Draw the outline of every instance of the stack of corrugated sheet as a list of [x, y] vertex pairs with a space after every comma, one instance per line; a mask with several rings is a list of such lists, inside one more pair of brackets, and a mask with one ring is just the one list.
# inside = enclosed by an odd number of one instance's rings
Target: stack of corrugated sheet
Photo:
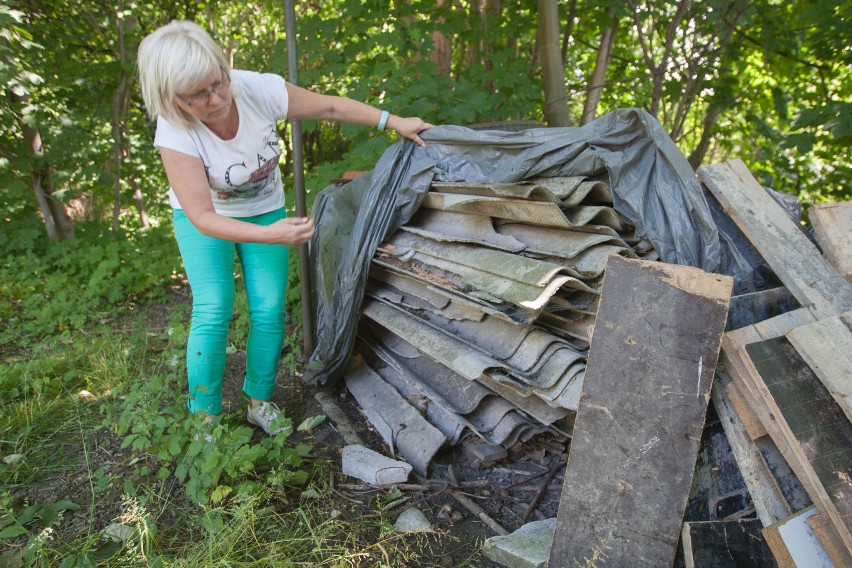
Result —
[[376, 250], [358, 334], [358, 354], [346, 375], [347, 386], [389, 446], [424, 474], [434, 453], [447, 443], [454, 444], [469, 433], [505, 448], [545, 431], [561, 440], [568, 438], [579, 399], [603, 271], [610, 254], [654, 259], [652, 247], [637, 238], [612, 207], [612, 194], [606, 183], [582, 178], [547, 178], [507, 184], [434, 183], [415, 216]]

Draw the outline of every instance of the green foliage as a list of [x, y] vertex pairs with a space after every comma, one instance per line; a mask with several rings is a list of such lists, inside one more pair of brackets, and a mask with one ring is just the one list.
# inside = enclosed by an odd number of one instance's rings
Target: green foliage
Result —
[[65, 499], [43, 505], [28, 505], [18, 512], [12, 508], [7, 494], [0, 498], [0, 544], [6, 543], [24, 535], [28, 535], [26, 542], [19, 550], [9, 549], [7, 553], [0, 555], [0, 563], [6, 565], [7, 561], [12, 562], [16, 559], [25, 566], [34, 565], [36, 559], [46, 542], [50, 539], [53, 529], [66, 511], [77, 511], [81, 509], [80, 505]]
[[75, 358], [71, 354], [61, 353], [55, 353], [53, 358], [44, 355], [21, 361], [10, 361], [0, 367], [0, 396], [8, 400], [13, 400], [22, 397], [45, 396], [49, 397], [55, 396], [64, 391], [69, 391], [85, 382], [85, 378], [79, 370], [84, 363], [85, 359]]
[[[130, 326], [125, 321], [35, 342], [23, 353], [0, 360], [0, 370], [12, 363], [0, 396], [0, 456], [16, 455], [15, 462], [0, 465], [0, 566], [204, 566], [218, 564], [265, 566], [350, 566], [381, 559], [385, 566], [409, 565], [418, 558], [429, 558], [428, 543], [412, 543], [409, 535], [380, 530], [386, 519], [361, 517], [361, 512], [345, 510], [346, 518], [330, 512], [340, 507], [339, 498], [325, 487], [329, 477], [319, 461], [303, 462], [306, 446], [297, 446], [288, 435], [261, 439], [242, 424], [242, 416], [228, 416], [208, 431], [216, 436], [213, 443], [192, 440], [200, 425], [186, 413], [182, 364], [188, 304], [170, 306], [166, 317], [160, 309]], [[293, 488], [306, 478], [309, 464], [315, 497], [300, 500]], [[14, 384], [20, 394], [10, 398], [7, 387]]]
[[[153, 129], [145, 114], [133, 75], [134, 56], [142, 36], [172, 18], [195, 18], [206, 26], [237, 66], [288, 74], [282, 4], [274, 1], [195, 4], [34, 2], [24, 12], [11, 0], [0, 0], [0, 77], [16, 96], [0, 98], [0, 165], [8, 180], [0, 190], [0, 214], [37, 211], [30, 189], [32, 171], [48, 166], [57, 199], [72, 205], [82, 218], [105, 222], [113, 207], [116, 175], [120, 175], [118, 202], [124, 231], [135, 232], [132, 193], [137, 187], [155, 225], [167, 223], [166, 183], [152, 142]], [[845, 38], [851, 34], [848, 6], [827, 0], [754, 1], [740, 20], [735, 19], [742, 4], [716, 0], [691, 4], [678, 22], [664, 79], [659, 119], [677, 134], [676, 140], [687, 155], [702, 136], [704, 111], [724, 98], [724, 112], [714, 130], [706, 162], [739, 156], [779, 189], [820, 200], [849, 198], [849, 150], [850, 57]], [[483, 13], [478, 3], [439, 4], [429, 0], [403, 2], [334, 0], [297, 4], [299, 83], [321, 92], [350, 96], [404, 115], [418, 115], [435, 124], [466, 124], [517, 119], [541, 119], [541, 82], [535, 53], [537, 9], [532, 1], [501, 3], [498, 11]], [[581, 112], [602, 29], [617, 25], [618, 33], [598, 114], [620, 107], [649, 105], [653, 84], [645, 57], [660, 63], [667, 28], [677, 5], [656, 1], [636, 5], [646, 42], [641, 46], [630, 7], [608, 0], [577, 2], [565, 61], [570, 110], [576, 118]], [[326, 167], [309, 186], [314, 194], [345, 170], [369, 169], [392, 139], [374, 129], [323, 123], [305, 125], [305, 159], [309, 172]], [[114, 95], [123, 78], [129, 78], [130, 97], [119, 112], [123, 130], [123, 159], [114, 164]], [[23, 127], [38, 127], [45, 153], [37, 157], [21, 144]], [[449, 43], [448, 70], [439, 72], [434, 56], [441, 37]], [[283, 161], [285, 174], [292, 174], [292, 151], [287, 141]]]
[[64, 511], [70, 510], [75, 511], [80, 509], [79, 505], [67, 500], [61, 500], [47, 505], [32, 505], [25, 507], [19, 514], [10, 514], [11, 512], [6, 506], [1, 509], [7, 517], [8, 524], [0, 531], [0, 541], [16, 537], [29, 531], [26, 525], [38, 523], [43, 528], [48, 528], [54, 525]]
[[179, 381], [170, 376], [154, 375], [144, 382], [132, 385], [123, 392], [120, 408], [109, 410], [104, 425], [124, 437], [122, 447], [156, 456], [160, 467], [157, 472], [139, 471], [140, 476], [152, 473], [161, 480], [173, 476], [184, 485], [188, 496], [198, 503], [220, 503], [232, 494], [242, 496], [256, 493], [260, 487], [279, 487], [303, 483], [308, 475], [300, 469], [303, 457], [311, 448], [301, 444], [291, 447], [285, 444], [291, 432], [285, 432], [273, 437], [265, 437], [258, 442], [252, 442], [254, 430], [244, 425], [230, 424], [227, 416], [224, 421], [212, 420], [202, 413], [195, 415], [189, 414]]
[[[193, 18], [208, 28], [237, 67], [288, 74], [282, 2], [89, 2], [0, 0], [0, 154], [0, 367], [0, 454], [23, 456], [0, 470], [0, 521], [0, 562], [64, 566], [241, 564], [264, 565], [403, 565], [413, 558], [402, 537], [381, 530], [387, 503], [377, 503], [378, 518], [358, 522], [329, 515], [340, 502], [315, 482], [316, 504], [306, 498], [285, 513], [268, 506], [282, 498], [284, 487], [304, 481], [304, 447], [293, 446], [287, 434], [260, 440], [234, 416], [208, 426], [186, 412], [181, 366], [186, 335], [186, 306], [172, 314], [167, 333], [137, 328], [139, 303], [160, 300], [173, 285], [185, 286], [171, 227], [165, 180], [134, 77], [135, 54], [142, 36], [171, 19]], [[824, 0], [731, 2], [693, 2], [677, 24], [669, 63], [664, 66], [658, 118], [687, 155], [704, 135], [707, 111], [721, 109], [704, 163], [741, 157], [763, 183], [811, 202], [852, 199], [852, 65], [850, 4]], [[482, 2], [332, 0], [297, 3], [300, 83], [315, 91], [352, 97], [401, 115], [417, 115], [437, 125], [541, 118], [542, 89], [536, 51], [536, 4], [530, 0], [500, 3], [496, 13], [481, 14]], [[611, 0], [561, 2], [561, 29], [571, 28], [565, 62], [570, 114], [580, 117], [603, 28], [619, 25], [598, 115], [622, 107], [650, 107], [654, 81], [645, 56], [661, 61], [666, 30], [678, 4], [656, 0], [636, 4], [647, 43], [641, 46], [630, 6]], [[369, 170], [397, 136], [370, 128], [307, 121], [304, 125], [309, 210], [316, 194], [347, 170]], [[62, 518], [85, 514], [118, 485], [129, 498], [116, 521], [133, 528], [134, 537], [126, 543], [107, 541], [98, 533], [84, 533], [60, 542], [49, 536], [64, 529]], [[56, 198], [73, 212], [77, 232], [73, 242], [49, 243], [32, 189], [34, 172], [48, 176]], [[59, 495], [14, 503], [9, 490], [40, 484], [69, 463], [90, 483], [92, 503], [77, 506]], [[291, 253], [285, 367], [294, 374], [302, 363], [299, 256]], [[85, 445], [101, 426], [122, 437], [123, 452], [140, 460], [127, 472], [90, 464]], [[249, 329], [244, 295], [239, 292], [231, 341], [241, 349]], [[285, 122], [282, 162], [285, 179], [293, 178], [293, 154]], [[141, 230], [133, 192], [138, 189], [153, 227]], [[450, 47], [448, 69], [439, 72], [435, 53], [442, 37]], [[112, 122], [117, 109], [123, 130], [120, 165], [115, 163], [116, 140]], [[178, 510], [171, 486], [204, 506]], [[44, 153], [36, 155], [22, 141], [37, 127]], [[116, 108], [114, 97], [123, 78], [129, 79], [129, 97]], [[118, 231], [108, 227], [114, 205], [120, 208]], [[78, 395], [84, 388], [102, 402], [86, 402]], [[213, 435], [213, 442], [192, 438], [202, 430]], [[570, 23], [565, 8], [575, 5]], [[93, 411], [100, 403], [106, 418]], [[737, 8], [748, 7], [738, 21]]]
[[102, 225], [95, 223], [78, 223], [77, 238], [70, 242], [49, 243], [37, 219], [31, 215], [16, 220], [8, 232], [0, 233], [0, 318], [10, 324], [0, 331], [0, 343], [23, 346], [40, 337], [83, 328], [125, 312], [138, 301], [163, 297], [172, 281], [180, 272], [179, 258], [170, 227], [158, 227], [149, 231], [114, 234]]

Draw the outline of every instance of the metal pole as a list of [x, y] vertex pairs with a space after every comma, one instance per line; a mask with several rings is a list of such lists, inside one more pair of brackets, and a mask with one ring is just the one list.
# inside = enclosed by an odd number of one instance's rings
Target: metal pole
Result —
[[[299, 266], [300, 274], [304, 353], [306, 359], [310, 357], [314, 349], [314, 330], [311, 274], [307, 243], [299, 247]], [[306, 204], [304, 174], [303, 143], [301, 121], [292, 120], [292, 143], [296, 215], [300, 217], [306, 216]], [[298, 86], [298, 72], [296, 38], [296, 21], [294, 0], [284, 0], [286, 41], [288, 56], [288, 78], [290, 83]]]

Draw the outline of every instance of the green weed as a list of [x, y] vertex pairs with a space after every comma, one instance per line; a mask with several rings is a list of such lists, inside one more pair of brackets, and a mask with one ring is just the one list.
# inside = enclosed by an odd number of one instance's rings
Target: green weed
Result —
[[206, 432], [213, 440], [209, 442], [202, 433], [203, 416], [189, 414], [181, 382], [173, 375], [155, 374], [116, 392], [122, 399], [117, 408], [109, 409], [104, 424], [123, 437], [122, 448], [128, 448], [135, 452], [145, 452], [157, 457], [159, 468], [156, 472], [143, 471], [143, 476], [152, 473], [160, 480], [173, 476], [185, 485], [187, 496], [199, 503], [222, 502], [232, 494], [241, 495], [251, 494], [261, 485], [300, 484], [308, 475], [299, 469], [303, 462], [302, 457], [311, 449], [304, 445], [287, 446], [288, 432], [253, 442], [254, 429], [233, 421], [228, 415]]
[[[41, 228], [21, 223], [0, 254], [0, 319], [9, 324], [0, 328], [0, 458], [8, 458], [0, 466], [0, 566], [55, 566], [63, 568], [97, 566], [420, 566], [429, 542], [390, 531], [384, 511], [343, 504], [321, 481], [334, 474], [323, 469], [323, 462], [305, 461], [309, 446], [293, 443], [288, 433], [270, 439], [245, 426], [241, 417], [226, 415], [212, 428], [213, 442], [195, 438], [200, 420], [187, 412], [183, 364], [189, 307], [185, 300], [152, 320], [140, 308], [145, 301], [162, 298], [180, 280], [179, 259], [169, 230], [153, 230], [119, 237], [81, 223], [74, 243], [45, 243]], [[302, 358], [297, 255], [291, 255], [288, 321], [290, 328], [282, 367], [291, 375], [297, 375]], [[249, 320], [236, 316], [230, 340], [240, 349], [246, 342]], [[314, 498], [298, 499], [299, 489], [311, 476]], [[236, 313], [247, 313], [242, 289], [238, 291]]]
[[170, 227], [160, 227], [145, 231], [116, 235], [100, 224], [77, 223], [77, 237], [71, 241], [50, 243], [37, 223], [22, 220], [11, 227], [12, 232], [0, 258], [0, 319], [8, 322], [0, 331], [0, 345], [26, 347], [44, 338], [70, 331], [77, 332], [106, 321], [124, 312], [137, 301], [163, 297], [169, 286], [180, 272], [180, 262]]

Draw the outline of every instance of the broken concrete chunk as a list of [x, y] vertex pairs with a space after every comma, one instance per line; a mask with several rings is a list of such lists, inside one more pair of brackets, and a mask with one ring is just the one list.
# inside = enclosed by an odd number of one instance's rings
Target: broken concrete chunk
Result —
[[552, 518], [525, 524], [511, 534], [504, 536], [496, 536], [486, 539], [483, 546], [483, 551], [486, 557], [498, 563], [511, 568], [547, 568], [557, 519]]
[[343, 474], [354, 477], [372, 485], [385, 485], [403, 483], [407, 480], [412, 468], [410, 464], [389, 458], [361, 445], [349, 445], [343, 448], [342, 465]]
[[398, 517], [394, 527], [399, 532], [433, 532], [433, 528], [423, 512], [415, 508], [409, 508]]

